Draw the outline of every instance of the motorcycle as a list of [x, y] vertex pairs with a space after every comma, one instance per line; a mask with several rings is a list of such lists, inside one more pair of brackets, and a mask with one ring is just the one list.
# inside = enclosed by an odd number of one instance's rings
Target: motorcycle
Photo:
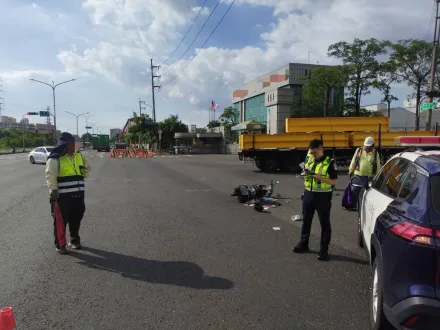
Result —
[[237, 186], [231, 194], [231, 196], [236, 196], [240, 203], [245, 203], [250, 201], [254, 199], [260, 199], [264, 197], [271, 197], [274, 192], [274, 185], [279, 183], [279, 181], [274, 182], [272, 179], [269, 185], [241, 185]]

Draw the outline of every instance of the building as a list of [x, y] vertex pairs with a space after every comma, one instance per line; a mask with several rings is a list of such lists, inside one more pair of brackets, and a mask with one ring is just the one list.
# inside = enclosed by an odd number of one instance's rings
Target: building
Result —
[[114, 128], [110, 129], [110, 139], [119, 139], [119, 136], [122, 131], [121, 129], [117, 128]]
[[12, 117], [6, 116], [1, 116], [1, 122], [4, 123], [16, 123], [16, 119]]
[[[302, 87], [305, 83], [303, 77], [310, 76], [310, 71], [323, 65], [293, 63], [289, 63], [252, 81], [246, 83], [238, 89], [233, 91], [232, 96], [232, 100], [237, 122], [255, 121], [266, 126], [266, 132], [270, 134], [285, 133], [285, 119], [290, 117], [294, 100], [302, 97]], [[344, 86], [333, 91], [331, 97], [330, 106], [338, 105], [344, 94]]]
[[27, 118], [22, 118], [20, 121], [21, 124], [25, 125], [29, 125], [29, 119]]
[[381, 103], [377, 104], [375, 104], [369, 105], [361, 106], [361, 108], [364, 108], [369, 111], [375, 112], [380, 111], [387, 110], [388, 108], [387, 104]]
[[[400, 107], [392, 108], [390, 110], [391, 117], [390, 115], [389, 128], [391, 130], [416, 130], [416, 114], [410, 110]], [[432, 113], [432, 128], [435, 128], [436, 123], [440, 124], [440, 110], [434, 110]], [[427, 111], [422, 111], [420, 114], [420, 130], [425, 130]], [[388, 109], [384, 109], [379, 111], [386, 117], [388, 116]]]

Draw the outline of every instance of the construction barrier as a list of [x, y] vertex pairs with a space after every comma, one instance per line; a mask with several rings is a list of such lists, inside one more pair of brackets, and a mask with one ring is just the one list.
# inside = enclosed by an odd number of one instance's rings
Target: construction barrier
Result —
[[109, 157], [112, 158], [148, 158], [153, 157], [153, 153], [150, 151], [141, 149], [133, 148], [128, 148], [126, 149], [115, 149], [110, 152]]

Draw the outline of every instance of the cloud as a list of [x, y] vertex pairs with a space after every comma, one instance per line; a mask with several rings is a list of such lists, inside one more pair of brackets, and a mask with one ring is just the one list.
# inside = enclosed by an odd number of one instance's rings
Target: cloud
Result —
[[[253, 15], [253, 8], [260, 7], [272, 13], [271, 25], [255, 16], [252, 26], [244, 26], [248, 20], [240, 20], [236, 15], [231, 22], [222, 24], [210, 40], [207, 48], [200, 50], [194, 59], [197, 49], [191, 50], [183, 60], [174, 63], [197, 32], [203, 20], [197, 20], [192, 33], [173, 57], [157, 71], [163, 88], [158, 97], [158, 105], [161, 109], [160, 113], [175, 113], [177, 108], [180, 117], [186, 121], [193, 120], [199, 125], [202, 119], [206, 124], [208, 117], [207, 110], [199, 110], [214, 100], [223, 106], [230, 104], [232, 90], [240, 87], [243, 83], [289, 62], [307, 62], [310, 54], [310, 63], [338, 63], [335, 59], [327, 59], [327, 49], [330, 44], [343, 40], [350, 42], [355, 38], [372, 38], [395, 40], [406, 38], [425, 38], [431, 16], [432, 3], [427, 0], [416, 2], [412, 0], [388, 0], [386, 6], [379, 0], [354, 1], [350, 0], [237, 0], [229, 15], [244, 12], [248, 15]], [[154, 59], [155, 64], [161, 64], [178, 44], [200, 8], [194, 0], [84, 0], [81, 7], [82, 15], [76, 19], [82, 23], [82, 33], [71, 35], [57, 55], [63, 69], [55, 72], [46, 68], [0, 73], [18, 79], [32, 75], [47, 75], [60, 74], [69, 76], [100, 77], [131, 89], [135, 93], [151, 96], [150, 59]], [[199, 39], [195, 42], [195, 47], [199, 47], [218, 21], [232, 0], [224, 0]], [[260, 33], [258, 46], [250, 43], [244, 35], [230, 32], [246, 29], [251, 33]], [[233, 48], [229, 46], [228, 39], [240, 45]], [[205, 7], [201, 13], [206, 16], [210, 11]], [[376, 100], [365, 98], [371, 104]], [[33, 10], [44, 10], [36, 6]]]

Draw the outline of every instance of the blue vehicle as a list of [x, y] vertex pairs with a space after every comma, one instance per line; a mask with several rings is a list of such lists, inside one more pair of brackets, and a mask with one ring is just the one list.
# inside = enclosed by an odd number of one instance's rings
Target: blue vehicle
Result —
[[[423, 151], [403, 152], [394, 156], [387, 162], [376, 176], [362, 191], [360, 197], [358, 224], [358, 243], [368, 253], [372, 274], [370, 299], [371, 315], [371, 329], [421, 329], [425, 330], [440, 329], [440, 151]], [[410, 137], [411, 144], [436, 150], [440, 145], [440, 137], [418, 138]], [[402, 145], [409, 138], [402, 137]]]

